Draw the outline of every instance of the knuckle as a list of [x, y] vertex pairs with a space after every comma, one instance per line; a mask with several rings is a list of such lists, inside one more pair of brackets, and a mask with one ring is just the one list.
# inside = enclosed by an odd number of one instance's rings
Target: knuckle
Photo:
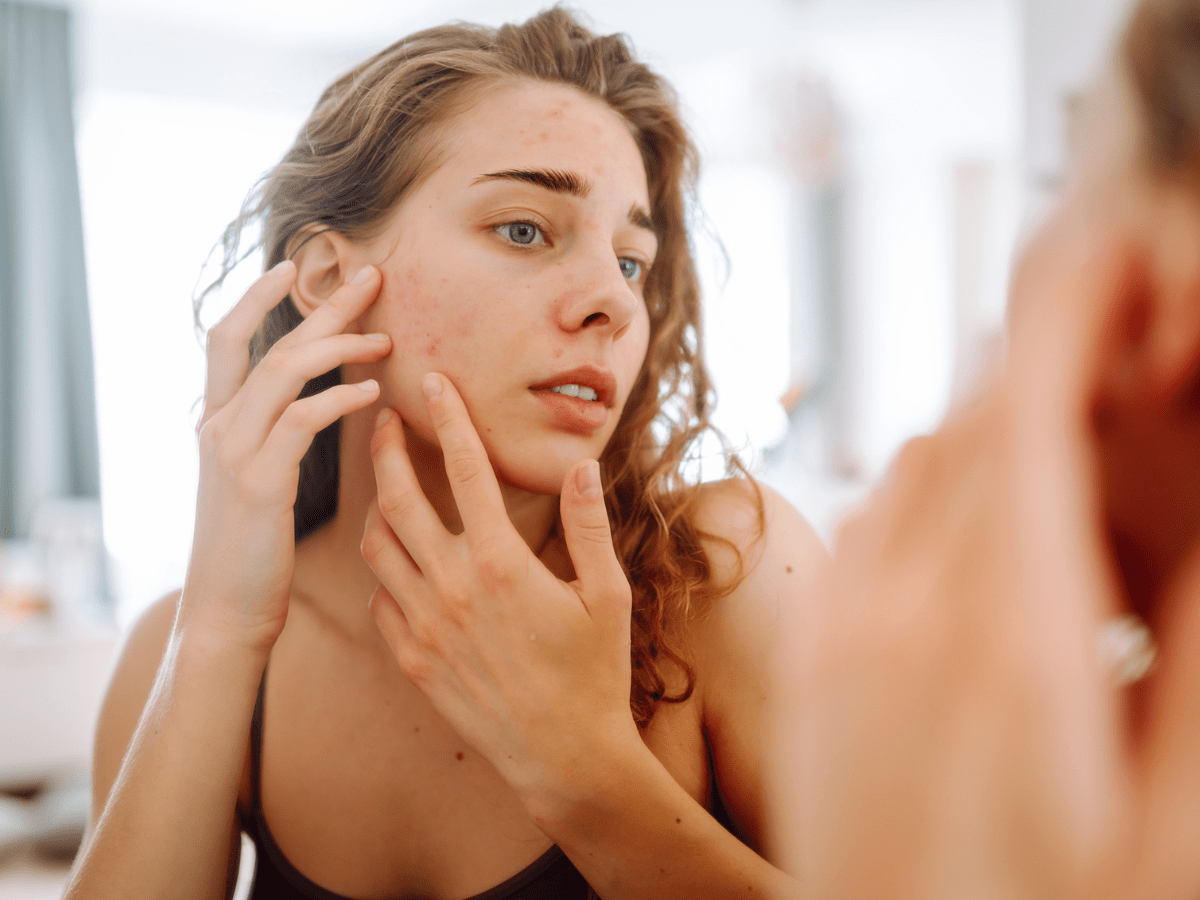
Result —
[[444, 606], [453, 613], [461, 613], [469, 607], [472, 593], [469, 584], [456, 574], [451, 574], [442, 566], [433, 562], [429, 567], [428, 576], [433, 583], [437, 585], [437, 590]]
[[415, 509], [416, 499], [411, 490], [395, 485], [385, 485], [380, 487], [377, 501], [381, 512], [385, 520], [392, 522], [403, 520]]
[[303, 402], [292, 402], [285, 409], [281, 417], [289, 426], [298, 430], [315, 430], [318, 423], [317, 412], [311, 405]]
[[232, 347], [236, 346], [237, 342], [232, 332], [232, 327], [227, 320], [223, 318], [207, 330], [205, 341], [206, 353], [210, 355], [216, 352], [220, 352]]
[[287, 345], [281, 345], [282, 341], [276, 343], [259, 364], [260, 368], [273, 375], [286, 373], [290, 368], [293, 355]]
[[441, 630], [427, 618], [423, 617], [415, 621], [410, 620], [410, 627], [413, 639], [413, 654], [415, 658], [413, 662], [417, 669], [423, 671], [426, 678], [432, 671], [431, 660], [444, 657], [445, 640]]
[[456, 482], [463, 484], [470, 484], [476, 481], [482, 474], [482, 467], [480, 461], [469, 447], [459, 445], [452, 448], [446, 455], [446, 470], [449, 477]]
[[203, 455], [212, 457], [219, 449], [222, 442], [220, 419], [218, 415], [214, 415], [198, 425], [197, 430], [198, 444]]
[[602, 545], [611, 545], [612, 541], [608, 521], [591, 520], [576, 524], [576, 533], [586, 542]]
[[388, 540], [381, 527], [373, 526], [365, 530], [360, 546], [360, 552], [369, 564], [379, 559], [387, 549]]
[[395, 655], [400, 668], [409, 681], [419, 687], [429, 682], [432, 676], [432, 665], [420, 648], [412, 642], [406, 641], [395, 649]]
[[477, 575], [484, 588], [490, 591], [511, 586], [517, 580], [517, 574], [512, 561], [514, 556], [496, 541], [491, 541], [475, 549], [475, 566]]
[[443, 606], [445, 619], [454, 630], [461, 633], [468, 629], [473, 619], [471, 607], [466, 594], [456, 594], [444, 598]]

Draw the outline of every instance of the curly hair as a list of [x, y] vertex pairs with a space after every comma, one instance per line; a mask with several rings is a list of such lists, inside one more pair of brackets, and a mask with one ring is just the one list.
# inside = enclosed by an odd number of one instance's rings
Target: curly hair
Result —
[[[631, 709], [639, 728], [649, 723], [659, 702], [680, 702], [690, 697], [696, 680], [679, 627], [693, 612], [736, 585], [742, 566], [729, 578], [717, 579], [704, 543], [713, 540], [737, 548], [695, 524], [700, 488], [685, 476], [684, 468], [709, 424], [714, 392], [703, 360], [700, 291], [687, 225], [699, 167], [696, 149], [682, 121], [673, 89], [636, 58], [624, 35], [597, 36], [557, 6], [522, 24], [494, 28], [457, 22], [412, 34], [365, 61], [327, 87], [284, 159], [262, 178], [222, 237], [221, 275], [194, 301], [197, 318], [204, 298], [250, 250], [242, 249], [245, 226], [260, 221], [265, 268], [289, 257], [308, 236], [330, 228], [353, 240], [376, 235], [399, 202], [439, 165], [446, 126], [490, 85], [503, 80], [524, 79], [570, 85], [608, 104], [627, 121], [644, 163], [659, 250], [644, 289], [651, 331], [646, 357], [616, 429], [600, 460], [616, 551], [633, 588]], [[297, 540], [329, 520], [337, 509], [339, 431], [336, 423], [317, 436], [303, 461], [295, 513]], [[289, 297], [268, 315], [251, 345], [252, 365], [302, 319]], [[752, 484], [761, 530], [763, 511], [760, 490], [732, 454], [728, 471], [741, 473]], [[336, 370], [308, 383], [302, 397], [341, 380]]]

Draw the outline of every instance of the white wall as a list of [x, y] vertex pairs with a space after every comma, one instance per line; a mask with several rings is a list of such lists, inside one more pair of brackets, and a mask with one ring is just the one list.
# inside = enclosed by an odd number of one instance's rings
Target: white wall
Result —
[[1023, 0], [1023, 41], [1025, 48], [1025, 123], [1024, 168], [1031, 187], [1051, 188], [1062, 176], [1067, 160], [1067, 106], [1070, 98], [1079, 94], [1110, 57], [1118, 33], [1134, 4], [1132, 0]]

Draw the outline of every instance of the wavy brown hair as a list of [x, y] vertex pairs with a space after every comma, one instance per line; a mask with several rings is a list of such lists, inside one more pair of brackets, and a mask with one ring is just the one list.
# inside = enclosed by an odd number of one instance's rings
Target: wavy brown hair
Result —
[[1185, 179], [1193, 188], [1200, 189], [1200, 2], [1196, 0], [1143, 0], [1134, 11], [1123, 36], [1120, 56], [1137, 102], [1137, 111], [1142, 127], [1142, 150], [1152, 169], [1162, 176]]
[[[527, 79], [570, 85], [606, 103], [625, 119], [642, 155], [659, 251], [644, 288], [651, 329], [647, 355], [615, 432], [600, 459], [617, 554], [633, 587], [631, 709], [640, 728], [648, 724], [659, 702], [680, 702], [691, 695], [695, 679], [679, 627], [691, 613], [735, 586], [742, 573], [741, 557], [731, 543], [699, 529], [696, 520], [699, 489], [683, 472], [709, 423], [714, 392], [702, 356], [700, 293], [687, 222], [697, 175], [697, 154], [670, 86], [636, 58], [624, 35], [593, 35], [569, 11], [555, 7], [521, 24], [494, 28], [455, 23], [405, 37], [330, 84], [282, 161], [263, 177], [222, 237], [221, 276], [195, 300], [197, 319], [203, 299], [253, 247], [243, 249], [243, 230], [259, 221], [265, 268], [290, 256], [308, 236], [330, 228], [355, 241], [374, 237], [408, 192], [439, 165], [447, 125], [490, 86], [504, 80]], [[295, 512], [297, 540], [326, 522], [337, 509], [338, 431], [336, 424], [318, 435], [303, 461]], [[257, 363], [274, 343], [302, 320], [288, 297], [265, 320], [251, 346], [251, 363]], [[716, 541], [732, 548], [739, 562], [732, 577], [718, 583], [704, 542]], [[762, 532], [763, 510], [759, 489], [732, 454], [730, 468], [749, 479]], [[302, 397], [339, 382], [337, 370], [309, 382]]]

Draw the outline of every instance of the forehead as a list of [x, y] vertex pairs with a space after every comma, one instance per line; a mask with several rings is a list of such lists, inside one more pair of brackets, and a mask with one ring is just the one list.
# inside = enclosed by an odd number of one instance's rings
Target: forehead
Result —
[[607, 104], [568, 85], [513, 80], [492, 86], [450, 123], [444, 145], [447, 152], [442, 167], [456, 176], [471, 179], [485, 173], [518, 169], [541, 168], [570, 170], [623, 196], [612, 198], [616, 203], [649, 205], [644, 164], [627, 122]]

